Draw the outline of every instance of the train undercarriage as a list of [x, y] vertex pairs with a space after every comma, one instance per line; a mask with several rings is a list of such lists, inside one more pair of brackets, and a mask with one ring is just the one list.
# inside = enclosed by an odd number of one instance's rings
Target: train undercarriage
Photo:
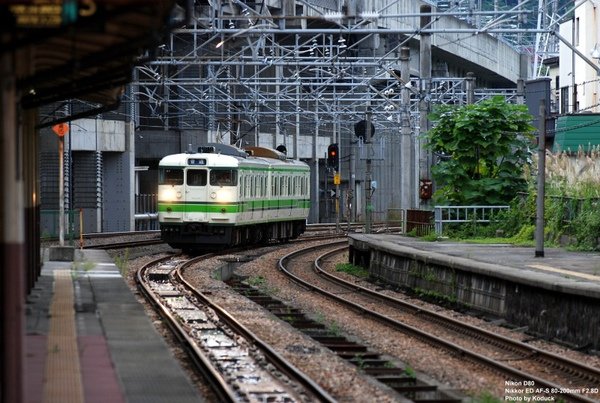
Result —
[[256, 244], [265, 244], [271, 241], [285, 242], [296, 238], [306, 230], [306, 220], [294, 220], [237, 226], [227, 225], [212, 225], [196, 222], [180, 224], [161, 224], [161, 239], [175, 249], [181, 249], [185, 251], [212, 250], [226, 247]]

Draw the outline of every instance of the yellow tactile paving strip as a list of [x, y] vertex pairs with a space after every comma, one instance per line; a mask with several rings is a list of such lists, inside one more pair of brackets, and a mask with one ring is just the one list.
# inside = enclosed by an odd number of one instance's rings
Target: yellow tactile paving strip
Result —
[[70, 270], [60, 269], [54, 271], [54, 291], [53, 298], [50, 308], [50, 320], [48, 340], [48, 347], [44, 379], [43, 403], [84, 403], [84, 397], [81, 377], [75, 320], [73, 286]]
[[531, 264], [527, 266], [530, 267], [542, 270], [563, 274], [571, 276], [578, 277], [590, 280], [600, 281], [600, 276], [593, 275], [589, 274], [570, 271], [545, 265], [539, 264]]

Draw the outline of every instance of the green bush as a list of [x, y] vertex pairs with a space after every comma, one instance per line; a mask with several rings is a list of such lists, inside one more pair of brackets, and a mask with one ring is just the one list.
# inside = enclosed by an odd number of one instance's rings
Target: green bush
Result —
[[576, 240], [575, 244], [575, 248], [581, 250], [598, 250], [598, 240], [600, 237], [600, 217], [599, 202], [589, 199], [584, 202], [580, 212], [573, 220], [570, 225], [573, 235]]

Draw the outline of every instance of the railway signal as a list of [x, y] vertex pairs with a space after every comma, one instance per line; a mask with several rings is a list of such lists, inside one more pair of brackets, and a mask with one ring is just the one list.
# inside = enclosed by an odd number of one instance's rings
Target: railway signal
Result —
[[339, 150], [338, 145], [337, 143], [333, 143], [328, 146], [327, 155], [327, 167], [332, 168], [336, 171], [340, 170], [339, 169]]

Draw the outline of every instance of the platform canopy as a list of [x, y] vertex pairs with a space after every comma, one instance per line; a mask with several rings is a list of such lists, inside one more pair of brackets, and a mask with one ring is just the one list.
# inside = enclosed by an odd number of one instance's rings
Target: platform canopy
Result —
[[[176, 0], [17, 0], [0, 5], [0, 34], [2, 52], [12, 52], [16, 53], [17, 88], [21, 107], [27, 109], [75, 98], [87, 101], [93, 105], [91, 113], [98, 113], [116, 107], [126, 84], [131, 81], [133, 67], [153, 58], [153, 52], [167, 33], [182, 23], [187, 9], [177, 6]], [[61, 121], [69, 121], [68, 116]]]

